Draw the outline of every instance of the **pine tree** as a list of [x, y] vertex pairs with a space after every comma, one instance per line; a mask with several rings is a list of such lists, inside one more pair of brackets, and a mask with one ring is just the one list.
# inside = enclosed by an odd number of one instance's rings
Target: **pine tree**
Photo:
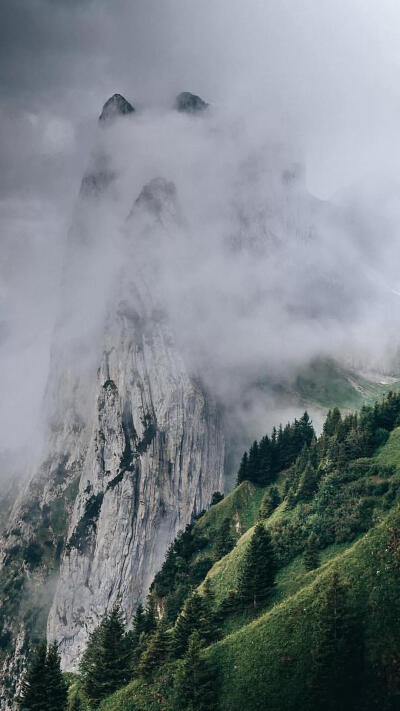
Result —
[[259, 447], [258, 442], [254, 441], [249, 451], [248, 461], [247, 468], [247, 479], [254, 483], [258, 483], [260, 474], [259, 470], [260, 468]]
[[202, 618], [201, 633], [206, 645], [207, 645], [213, 642], [218, 638], [220, 629], [220, 622], [216, 604], [215, 595], [210, 578], [206, 578], [203, 589], [202, 604]]
[[153, 673], [161, 664], [165, 662], [168, 656], [169, 644], [169, 638], [167, 632], [167, 625], [165, 620], [161, 619], [158, 624], [156, 630], [150, 638], [147, 648], [143, 653], [140, 659], [138, 667], [138, 673], [145, 677], [150, 677]]
[[336, 711], [341, 708], [345, 711], [353, 711], [359, 690], [359, 677], [362, 667], [362, 646], [361, 627], [354, 615], [349, 604], [347, 586], [341, 579], [338, 572], [334, 570], [327, 584], [322, 587], [315, 601], [314, 636], [314, 643], [312, 651], [312, 664], [310, 684], [310, 702], [309, 706], [312, 711]]
[[315, 470], [309, 461], [301, 475], [299, 485], [296, 493], [296, 497], [298, 500], [307, 501], [313, 496], [317, 487], [317, 479]]
[[157, 625], [157, 621], [156, 608], [154, 598], [150, 593], [147, 598], [147, 604], [145, 612], [144, 621], [144, 627], [143, 631], [147, 634], [152, 633], [156, 629]]
[[134, 657], [135, 655], [135, 650], [137, 649], [141, 635], [145, 630], [146, 623], [145, 618], [145, 612], [142, 604], [139, 602], [134, 616], [132, 630], [129, 631], [127, 635], [132, 651]]
[[18, 700], [22, 711], [46, 711], [48, 698], [47, 693], [46, 657], [47, 653], [47, 646], [44, 640], [38, 646], [32, 658], [23, 681], [21, 694]]
[[203, 615], [203, 601], [197, 591], [193, 591], [187, 599], [181, 612], [177, 619], [173, 630], [172, 647], [173, 654], [177, 659], [186, 652], [190, 635], [195, 631], [201, 631], [204, 624]]
[[307, 571], [313, 570], [319, 566], [319, 543], [318, 538], [315, 533], [311, 533], [307, 540], [304, 552], [304, 564]]
[[239, 469], [237, 477], [237, 485], [246, 480], [247, 480], [248, 476], [248, 455], [246, 451], [243, 455], [239, 468]]
[[195, 631], [191, 636], [189, 642], [188, 649], [175, 676], [174, 689], [174, 711], [210, 711], [216, 707], [215, 691], [214, 690], [215, 686], [214, 682], [215, 676], [209, 662], [205, 659], [201, 657], [201, 640], [198, 632]]
[[250, 605], [255, 609], [264, 606], [269, 597], [273, 587], [276, 569], [275, 556], [270, 533], [265, 528], [262, 523], [258, 523], [255, 528], [254, 532], [244, 558], [238, 581], [238, 594], [240, 599], [245, 606]]
[[275, 486], [271, 486], [265, 494], [262, 501], [260, 508], [259, 517], [262, 519], [268, 518], [275, 509], [280, 503], [281, 501], [278, 488]]
[[91, 635], [80, 665], [80, 669], [83, 681], [84, 690], [93, 705], [99, 704], [102, 699], [111, 694], [129, 681], [131, 674], [131, 649], [129, 636], [125, 634], [121, 611], [116, 605]]
[[225, 517], [216, 533], [214, 547], [215, 555], [215, 559], [218, 560], [226, 555], [231, 551], [235, 544], [235, 540], [231, 532], [231, 522], [229, 517]]
[[62, 711], [66, 708], [67, 700], [67, 688], [61, 672], [60, 659], [57, 642], [54, 641], [48, 648], [46, 660], [46, 671], [47, 691], [48, 701], [46, 707], [47, 711]]

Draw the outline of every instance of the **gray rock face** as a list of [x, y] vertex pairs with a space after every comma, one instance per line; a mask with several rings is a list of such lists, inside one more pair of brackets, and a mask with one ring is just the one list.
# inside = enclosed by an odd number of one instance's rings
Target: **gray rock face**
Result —
[[129, 617], [138, 601], [144, 598], [156, 571], [160, 568], [167, 548], [179, 529], [189, 522], [193, 514], [208, 506], [213, 492], [222, 487], [223, 447], [218, 410], [199, 385], [189, 377], [182, 360], [172, 347], [165, 326], [151, 314], [132, 312], [122, 307], [108, 335], [109, 348], [104, 353], [98, 377], [97, 397], [89, 443], [80, 479], [79, 490], [69, 528], [67, 545], [48, 622], [48, 638], [59, 640], [64, 669], [73, 670], [88, 635], [109, 606], [119, 601]]

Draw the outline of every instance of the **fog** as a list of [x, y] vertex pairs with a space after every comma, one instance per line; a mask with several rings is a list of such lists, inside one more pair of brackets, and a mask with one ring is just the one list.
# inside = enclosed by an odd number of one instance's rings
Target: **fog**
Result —
[[[0, 112], [2, 148], [0, 159], [1, 309], [0, 352], [2, 395], [0, 402], [0, 449], [20, 448], [37, 440], [54, 330], [59, 344], [86, 340], [88, 362], [94, 364], [101, 344], [103, 322], [123, 269], [132, 270], [137, 264], [125, 261], [126, 245], [134, 241], [137, 259], [153, 287], [155, 301], [162, 304], [188, 365], [241, 421], [240, 405], [247, 391], [252, 422], [266, 424], [281, 416], [282, 406], [270, 400], [268, 416], [252, 385], [266, 380], [277, 382], [317, 356], [329, 356], [367, 368], [394, 370], [398, 344], [400, 287], [398, 275], [400, 210], [398, 185], [400, 97], [398, 87], [400, 11], [394, 2], [303, 0], [260, 2], [212, 1], [70, 2], [43, 0], [5, 0], [0, 11]], [[127, 218], [144, 185], [157, 176], [173, 182], [176, 192], [171, 223], [151, 227], [150, 240], [141, 240], [138, 222]], [[78, 196], [81, 177], [104, 154], [116, 179], [100, 208], [82, 207]], [[136, 113], [101, 130], [96, 121], [105, 100], [117, 90], [136, 106]], [[211, 106], [199, 117], [184, 116], [173, 111], [174, 96], [184, 89], [200, 94]], [[76, 264], [91, 265], [85, 281], [78, 269], [66, 290], [62, 286], [71, 249]], [[81, 219], [94, 240], [88, 245], [73, 237]]]

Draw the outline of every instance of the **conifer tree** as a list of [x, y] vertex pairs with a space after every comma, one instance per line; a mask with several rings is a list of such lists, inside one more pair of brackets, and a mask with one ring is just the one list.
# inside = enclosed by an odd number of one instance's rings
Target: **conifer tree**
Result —
[[161, 619], [158, 624], [156, 630], [151, 636], [147, 647], [141, 656], [138, 667], [138, 673], [145, 677], [151, 676], [155, 670], [163, 663], [166, 661], [169, 649], [169, 640], [167, 632], [167, 624], [165, 619]]
[[235, 544], [235, 540], [231, 532], [231, 522], [229, 517], [225, 517], [222, 522], [216, 534], [215, 539], [214, 547], [215, 555], [215, 559], [218, 560], [226, 555], [231, 551]]
[[296, 497], [298, 500], [307, 501], [313, 496], [317, 487], [317, 479], [315, 470], [309, 461], [301, 475], [299, 485], [296, 493]]
[[249, 451], [248, 461], [247, 468], [247, 479], [256, 484], [259, 480], [259, 470], [260, 466], [259, 451], [259, 446], [257, 441], [254, 441]]
[[58, 646], [55, 640], [48, 648], [46, 659], [46, 680], [48, 701], [47, 702], [46, 711], [62, 711], [65, 709], [67, 702], [67, 687], [62, 675], [60, 663], [60, 656], [58, 650]]
[[201, 633], [206, 644], [210, 644], [218, 638], [220, 629], [220, 620], [216, 605], [215, 596], [210, 578], [206, 578], [203, 589], [202, 604], [202, 618]]
[[138, 648], [139, 641], [142, 634], [145, 630], [146, 623], [145, 616], [145, 612], [142, 604], [139, 602], [134, 616], [132, 629], [127, 633], [127, 636], [132, 650], [133, 658], [135, 661], [137, 646]]
[[261, 503], [259, 515], [261, 519], [268, 518], [275, 509], [280, 503], [280, 497], [278, 488], [275, 486], [271, 486], [265, 494]]
[[209, 662], [205, 659], [201, 657], [201, 641], [199, 633], [196, 630], [190, 637], [188, 648], [175, 677], [174, 688], [174, 711], [210, 711], [216, 707], [214, 675]]
[[80, 671], [82, 676], [84, 691], [93, 705], [98, 705], [102, 699], [111, 694], [129, 681], [131, 674], [131, 647], [129, 637], [125, 632], [120, 608], [116, 605], [91, 635], [80, 665]]
[[254, 532], [244, 558], [238, 581], [238, 594], [242, 604], [251, 606], [255, 609], [264, 606], [269, 597], [273, 587], [276, 569], [275, 556], [271, 538], [269, 531], [267, 531], [262, 523], [258, 523], [255, 528]]
[[248, 476], [248, 455], [246, 451], [243, 455], [239, 468], [239, 469], [237, 477], [237, 485], [246, 480], [247, 480]]
[[156, 608], [154, 598], [150, 593], [147, 598], [147, 602], [144, 619], [144, 627], [143, 631], [147, 634], [152, 632], [156, 629], [157, 625], [157, 621]]
[[32, 657], [22, 684], [21, 694], [18, 700], [20, 705], [21, 711], [46, 711], [48, 698], [47, 691], [46, 659], [47, 651], [46, 641], [41, 641]]
[[307, 540], [304, 552], [304, 564], [307, 571], [313, 570], [319, 566], [319, 543], [318, 538], [314, 532], [310, 534]]
[[190, 635], [195, 631], [201, 631], [204, 624], [203, 615], [203, 602], [198, 592], [194, 591], [190, 595], [185, 602], [183, 609], [176, 621], [173, 631], [172, 648], [173, 654], [177, 659], [186, 652]]
[[312, 651], [312, 665], [310, 685], [310, 702], [309, 706], [312, 711], [336, 711], [341, 708], [345, 711], [353, 711], [358, 694], [359, 678], [362, 667], [362, 646], [361, 627], [354, 615], [349, 604], [347, 586], [341, 579], [338, 571], [334, 570], [328, 582], [320, 590], [315, 603], [314, 634], [314, 643]]

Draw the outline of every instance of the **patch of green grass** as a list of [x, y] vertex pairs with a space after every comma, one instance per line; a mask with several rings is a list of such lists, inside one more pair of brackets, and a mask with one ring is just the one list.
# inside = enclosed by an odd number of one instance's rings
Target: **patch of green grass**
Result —
[[266, 490], [266, 487], [257, 487], [252, 483], [244, 481], [221, 501], [210, 508], [196, 523], [196, 528], [205, 533], [212, 539], [221, 526], [221, 522], [228, 517], [232, 522], [232, 528], [236, 533], [238, 537], [246, 531], [252, 526], [257, 517], [262, 498]]
[[392, 465], [396, 466], [397, 472], [400, 472], [400, 427], [396, 427], [390, 434], [388, 441], [381, 447], [380, 447], [375, 456], [376, 461], [380, 464], [388, 466]]

